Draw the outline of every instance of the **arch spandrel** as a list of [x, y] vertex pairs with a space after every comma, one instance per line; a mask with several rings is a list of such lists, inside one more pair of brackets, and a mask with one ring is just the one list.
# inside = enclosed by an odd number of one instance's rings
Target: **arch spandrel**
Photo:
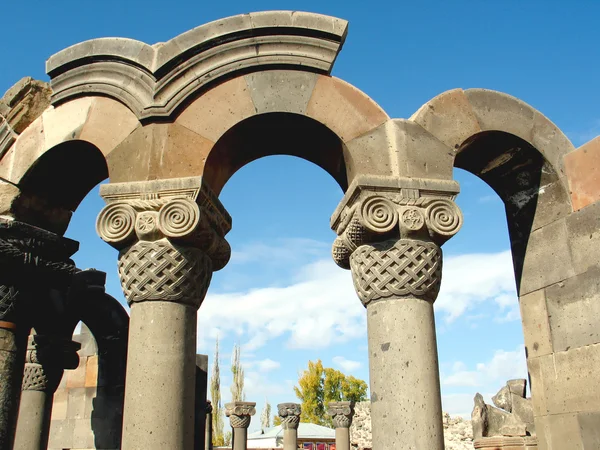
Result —
[[576, 149], [560, 129], [535, 108], [516, 98], [500, 92], [484, 89], [454, 89], [441, 94], [424, 104], [410, 119], [417, 123], [456, 152], [460, 152], [460, 147], [471, 137], [483, 131], [500, 131], [519, 137], [537, 149], [549, 163], [560, 179], [564, 181], [564, 156]]
[[18, 185], [23, 177], [39, 158], [56, 146], [72, 140], [80, 140], [88, 142], [96, 147], [106, 156], [140, 124], [138, 120], [132, 112], [121, 103], [106, 97], [97, 97], [91, 96], [74, 99], [56, 107], [51, 106], [19, 135], [13, 144], [0, 161], [0, 176], [13, 183]]

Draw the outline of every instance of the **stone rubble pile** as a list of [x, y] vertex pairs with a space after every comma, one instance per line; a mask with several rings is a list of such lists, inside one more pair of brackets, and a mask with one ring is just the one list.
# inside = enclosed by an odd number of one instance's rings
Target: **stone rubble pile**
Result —
[[[448, 413], [444, 413], [443, 418], [444, 434], [446, 450], [473, 450], [473, 438], [471, 421], [458, 417], [451, 417]], [[355, 413], [350, 431], [351, 443], [352, 449], [357, 450], [366, 450], [371, 448], [371, 433], [370, 402], [361, 402], [356, 404], [355, 409]]]

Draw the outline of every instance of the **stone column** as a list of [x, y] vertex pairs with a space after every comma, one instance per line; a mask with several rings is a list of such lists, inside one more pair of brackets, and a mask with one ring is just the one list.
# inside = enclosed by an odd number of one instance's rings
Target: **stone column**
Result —
[[0, 221], [0, 450], [9, 450], [13, 448], [27, 343], [27, 337], [39, 311], [35, 302], [42, 298], [47, 299], [48, 290], [52, 287], [62, 288], [69, 284], [76, 268], [70, 258], [78, 249], [77, 242], [47, 231], [15, 220], [3, 218]]
[[80, 344], [69, 340], [53, 338], [48, 336], [33, 335], [29, 337], [18, 418], [15, 442], [15, 448], [22, 450], [47, 450], [53, 400], [53, 396], [61, 380], [65, 368], [72, 369], [77, 368], [79, 359], [76, 352], [80, 348]]
[[247, 450], [247, 429], [251, 422], [251, 418], [256, 412], [256, 403], [252, 402], [241, 402], [239, 401], [225, 404], [225, 412], [227, 417], [229, 417], [232, 430], [232, 450]]
[[367, 309], [373, 450], [415, 449], [443, 450], [444, 445], [437, 348], [433, 304], [439, 291], [442, 269], [442, 253], [439, 246], [458, 231], [462, 223], [462, 215], [453, 200], [458, 192], [458, 184], [453, 181], [415, 179], [377, 180], [362, 184], [356, 183], [351, 186], [332, 219], [332, 225], [338, 235], [333, 248], [334, 259], [342, 267], [351, 269], [355, 288], [360, 299]]
[[212, 450], [213, 446], [212, 445], [212, 437], [213, 433], [212, 424], [212, 415], [213, 409], [211, 401], [207, 400], [206, 403], [206, 408], [205, 413], [206, 411], [205, 440], [205, 450]]
[[197, 311], [206, 294], [213, 271], [221, 269], [228, 261], [230, 249], [223, 237], [230, 228], [231, 220], [214, 194], [202, 185], [201, 177], [103, 185], [100, 192], [107, 204], [98, 217], [97, 230], [102, 239], [120, 250], [118, 268], [123, 290], [131, 309], [129, 333], [122, 445], [123, 450], [143, 449], [152, 450], [166, 449], [187, 450], [194, 446], [196, 349]]
[[296, 403], [283, 403], [278, 405], [278, 413], [281, 419], [282, 427], [284, 431], [283, 442], [283, 446], [284, 450], [297, 450], [298, 446], [298, 439], [297, 432], [300, 421], [301, 409], [301, 405]]
[[350, 428], [354, 414], [354, 402], [345, 401], [343, 402], [330, 402], [328, 406], [328, 413], [332, 418], [335, 429], [336, 441], [336, 450], [350, 450]]

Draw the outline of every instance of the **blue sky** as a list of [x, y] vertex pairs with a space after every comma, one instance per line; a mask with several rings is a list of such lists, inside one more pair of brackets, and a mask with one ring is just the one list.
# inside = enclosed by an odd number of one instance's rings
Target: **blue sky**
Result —
[[[578, 146], [600, 133], [600, 91], [597, 87], [600, 2], [518, 1], [395, 1], [391, 2], [315, 1], [192, 2], [118, 1], [86, 2], [65, 0], [52, 3], [30, 0], [26, 11], [14, 1], [2, 5], [4, 45], [0, 65], [0, 91], [4, 91], [25, 75], [45, 80], [44, 63], [49, 56], [67, 46], [90, 38], [113, 36], [128, 37], [151, 43], [164, 41], [205, 22], [240, 13], [273, 9], [303, 10], [333, 15], [350, 21], [350, 32], [332, 74], [357, 86], [379, 103], [391, 117], [406, 118], [432, 97], [451, 88], [481, 87], [499, 90], [521, 98], [550, 117]], [[253, 162], [236, 173], [223, 190], [220, 199], [233, 217], [233, 231], [227, 236], [234, 252], [229, 266], [215, 274], [209, 294], [199, 312], [198, 351], [212, 356], [215, 336], [221, 336], [223, 398], [229, 400], [227, 367], [233, 343], [240, 342], [247, 375], [247, 399], [258, 403], [259, 411], [267, 397], [272, 404], [295, 400], [292, 387], [308, 360], [322, 359], [325, 364], [368, 380], [365, 312], [353, 290], [349, 273], [335, 267], [329, 255], [334, 236], [328, 220], [343, 194], [331, 177], [318, 167], [293, 157], [275, 156]], [[463, 188], [458, 200], [465, 217], [462, 231], [445, 245], [444, 283], [435, 307], [444, 409], [453, 414], [470, 414], [474, 392], [494, 394], [508, 378], [526, 376], [522, 334], [515, 291], [503, 205], [490, 188], [474, 176], [457, 169], [456, 178]], [[116, 272], [116, 252], [96, 237], [93, 222], [103, 203], [94, 188], [76, 211], [66, 235], [82, 242], [75, 259], [80, 268], [95, 267], [108, 273], [107, 290], [123, 301]], [[260, 425], [257, 413], [251, 429]]]

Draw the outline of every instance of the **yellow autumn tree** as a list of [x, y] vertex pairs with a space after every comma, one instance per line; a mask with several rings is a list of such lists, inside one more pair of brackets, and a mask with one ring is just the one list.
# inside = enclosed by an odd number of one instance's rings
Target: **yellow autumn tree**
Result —
[[367, 397], [367, 383], [363, 380], [344, 374], [338, 370], [324, 367], [321, 360], [307, 362], [309, 367], [299, 375], [298, 386], [294, 387], [295, 394], [301, 401], [302, 412], [300, 421], [326, 426], [331, 426], [331, 418], [326, 414], [328, 403], [335, 401], [365, 401]]

